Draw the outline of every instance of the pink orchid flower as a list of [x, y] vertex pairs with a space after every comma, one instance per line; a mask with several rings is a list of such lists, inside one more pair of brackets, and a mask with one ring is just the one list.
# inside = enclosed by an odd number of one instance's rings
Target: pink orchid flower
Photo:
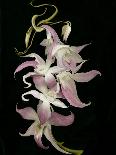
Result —
[[45, 81], [44, 77], [42, 78], [35, 77], [33, 78], [35, 85], [35, 87], [40, 91], [32, 90], [27, 92], [23, 94], [22, 95], [22, 100], [27, 101], [28, 101], [30, 100], [24, 97], [27, 95], [31, 95], [38, 99], [39, 99], [40, 102], [38, 111], [40, 112], [38, 114], [42, 124], [44, 124], [51, 116], [51, 108], [52, 108], [51, 104], [55, 106], [63, 108], [67, 108], [67, 106], [57, 98], [63, 98], [63, 94], [61, 93], [60, 92], [60, 87], [58, 83], [56, 87], [52, 87], [51, 89], [48, 89], [46, 84]]
[[[62, 92], [65, 97], [70, 104], [71, 105], [75, 107], [83, 108], [84, 107], [90, 105], [90, 102], [87, 104], [81, 102], [77, 94], [77, 91], [76, 86], [74, 81], [79, 82], [88, 82], [98, 75], [102, 75], [101, 74], [99, 71], [95, 70], [91, 70], [91, 71], [84, 73], [75, 73], [71, 74], [70, 72], [66, 71], [63, 72], [57, 75], [57, 77], [61, 85]], [[84, 62], [82, 63], [81, 64], [77, 66], [76, 71], [78, 71], [80, 69]]]
[[[46, 47], [45, 52], [48, 56], [49, 54], [49, 58], [51, 58], [55, 57], [57, 60], [57, 66], [70, 70], [72, 70], [73, 71], [78, 63], [80, 63], [84, 61], [80, 55], [79, 54], [80, 51], [89, 44], [87, 44], [80, 46], [76, 46], [78, 47], [74, 46], [66, 45], [61, 42], [55, 30], [51, 27], [47, 25], [42, 25], [41, 27], [45, 29], [46, 29], [47, 39], [45, 39], [39, 44]], [[64, 33], [66, 32], [63, 32], [64, 36], [65, 35]], [[68, 37], [67, 35], [66, 38]]]
[[27, 67], [31, 67], [30, 66], [34, 67], [34, 72], [30, 72], [23, 76], [23, 82], [28, 86], [25, 88], [29, 88], [31, 85], [32, 84], [28, 82], [25, 80], [29, 77], [33, 77], [33, 78], [38, 76], [38, 78], [46, 77], [45, 78], [45, 80], [48, 85], [48, 87], [50, 87], [51, 89], [51, 87], [56, 85], [56, 80], [53, 75], [54, 74], [59, 73], [65, 69], [63, 68], [61, 68], [57, 66], [50, 67], [53, 62], [53, 58], [51, 61], [51, 59], [47, 59], [46, 62], [38, 55], [34, 53], [32, 53], [23, 57], [33, 57], [36, 59], [33, 61], [27, 61], [18, 66], [17, 69], [16, 69], [14, 74], [18, 73], [18, 72]]
[[66, 116], [64, 116], [55, 112], [52, 112], [51, 116], [48, 121], [43, 124], [41, 122], [39, 111], [39, 104], [37, 107], [37, 114], [36, 112], [33, 108], [29, 107], [27, 107], [22, 109], [18, 109], [16, 105], [16, 110], [22, 117], [23, 118], [27, 120], [32, 120], [35, 122], [27, 129], [26, 133], [22, 134], [20, 133], [21, 136], [32, 136], [30, 135], [34, 136], [34, 139], [38, 146], [44, 149], [48, 149], [50, 147], [48, 146], [44, 146], [42, 142], [42, 135], [46, 135], [45, 136], [50, 143], [59, 151], [63, 153], [70, 154], [70, 153], [62, 149], [58, 146], [56, 141], [52, 134], [52, 130], [51, 127], [52, 125], [57, 126], [67, 126], [73, 123], [74, 119], [74, 115], [72, 112], [70, 115]]

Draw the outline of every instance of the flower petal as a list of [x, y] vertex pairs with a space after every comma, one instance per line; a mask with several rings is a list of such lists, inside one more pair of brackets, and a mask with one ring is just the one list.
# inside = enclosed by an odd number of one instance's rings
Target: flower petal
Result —
[[58, 113], [54, 112], [51, 113], [51, 118], [49, 120], [50, 124], [56, 126], [67, 126], [73, 123], [74, 121], [74, 115], [72, 112], [70, 115], [66, 116], [64, 116]]
[[44, 77], [39, 75], [35, 75], [34, 77], [33, 75], [33, 81], [34, 83], [36, 88], [43, 93], [47, 92], [48, 89], [46, 84], [45, 79]]
[[45, 64], [45, 62], [39, 55], [35, 53], [30, 53], [32, 54], [29, 54], [21, 57], [32, 57], [33, 58], [34, 57], [36, 62], [40, 64], [41, 65]]
[[37, 144], [37, 145], [43, 149], [48, 149], [50, 147], [48, 146], [44, 146], [41, 139], [42, 139], [43, 129], [41, 128], [39, 128], [38, 131], [34, 136], [35, 141]]
[[27, 61], [23, 63], [17, 67], [14, 73], [14, 75], [18, 72], [27, 67], [33, 66], [32, 67], [36, 68], [36, 67], [38, 63], [35, 61]]
[[27, 73], [27, 74], [23, 76], [23, 82], [28, 86], [24, 87], [27, 88], [31, 87], [32, 84], [26, 81], [26, 78], [30, 77], [36, 74], [37, 73], [31, 72]]
[[52, 104], [58, 107], [64, 108], [68, 108], [65, 104], [58, 99], [54, 99], [56, 100], [52, 102]]
[[16, 104], [16, 112], [18, 112], [22, 117], [23, 118], [29, 120], [38, 120], [38, 116], [36, 112], [33, 108], [29, 107], [27, 107], [22, 109], [18, 109]]
[[46, 29], [47, 33], [51, 33], [52, 39], [53, 37], [54, 42], [61, 42], [55, 30], [51, 27], [47, 25], [42, 25], [41, 27], [45, 29]]
[[23, 94], [22, 95], [22, 100], [25, 101], [29, 101], [29, 99], [27, 99], [23, 96], [27, 95], [31, 95], [38, 99], [43, 100], [45, 100], [45, 98], [43, 94], [38, 92], [39, 91], [33, 90], [27, 92]]
[[85, 73], [77, 73], [73, 75], [73, 79], [78, 82], [87, 82], [93, 79], [95, 76], [100, 75], [102, 74], [100, 72], [96, 70], [93, 70]]
[[46, 123], [51, 116], [50, 103], [46, 101], [47, 102], [39, 102], [39, 104], [37, 106], [37, 112], [40, 122], [40, 124], [42, 124]]
[[44, 134], [45, 136], [56, 149], [61, 152], [66, 154], [70, 154], [70, 153], [65, 151], [58, 146], [57, 143], [52, 134], [51, 128], [47, 126], [44, 131]]
[[87, 44], [80, 46], [71, 46], [70, 48], [71, 50], [77, 52], [75, 53], [79, 53], [82, 49], [91, 44], [90, 42], [89, 44]]
[[38, 122], [36, 120], [27, 130], [24, 134], [20, 133], [18, 133], [22, 136], [30, 136], [35, 134], [35, 129], [37, 125]]

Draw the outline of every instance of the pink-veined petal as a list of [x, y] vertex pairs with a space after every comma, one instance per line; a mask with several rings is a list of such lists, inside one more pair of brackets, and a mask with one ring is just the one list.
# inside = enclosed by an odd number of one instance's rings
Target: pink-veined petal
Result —
[[29, 107], [24, 108], [22, 109], [18, 109], [16, 104], [16, 112], [20, 114], [22, 117], [23, 118], [29, 120], [38, 120], [38, 116], [36, 112], [33, 108]]
[[35, 61], [41, 65], [45, 64], [45, 62], [39, 55], [35, 53], [30, 53], [32, 54], [29, 54], [21, 57], [30, 57], [35, 58]]
[[80, 46], [71, 46], [70, 48], [71, 50], [76, 52], [77, 53], [78, 53], [87, 46], [91, 44], [90, 42], [89, 44], [87, 44]]
[[68, 108], [65, 104], [58, 99], [55, 99], [52, 103], [51, 101], [52, 104], [58, 107], [64, 108]]
[[42, 124], [46, 123], [51, 116], [50, 103], [46, 101], [47, 102], [39, 102], [39, 104], [37, 106], [37, 112], [40, 122], [40, 124]]
[[40, 148], [44, 149], [48, 149], [50, 147], [48, 146], [44, 146], [42, 142], [43, 128], [40, 127], [39, 130], [38, 128], [34, 136], [35, 141]]
[[72, 154], [60, 148], [57, 144], [57, 143], [52, 134], [51, 127], [47, 126], [44, 131], [44, 134], [45, 136], [52, 145], [59, 151], [66, 154]]
[[78, 82], [87, 82], [93, 79], [95, 76], [100, 75], [102, 74], [100, 72], [96, 70], [93, 70], [85, 73], [77, 73], [73, 75], [73, 79]]
[[27, 92], [23, 94], [22, 95], [22, 100], [24, 101], [28, 101], [30, 100], [24, 97], [24, 96], [29, 95], [31, 95], [38, 99], [43, 100], [45, 100], [45, 98], [43, 94], [38, 92], [39, 91], [33, 90]]
[[14, 75], [18, 72], [27, 67], [32, 67], [36, 68], [36, 67], [38, 63], [35, 61], [27, 61], [23, 63], [17, 67], [14, 73]]
[[74, 121], [74, 115], [72, 112], [70, 115], [66, 116], [60, 114], [55, 112], [52, 112], [51, 114], [51, 118], [49, 120], [50, 124], [56, 126], [66, 126], [71, 125]]
[[27, 88], [31, 87], [32, 84], [31, 83], [26, 81], [27, 78], [32, 76], [36, 74], [37, 73], [31, 72], [27, 73], [27, 74], [23, 76], [23, 82], [28, 86], [24, 87]]
[[33, 124], [32, 122], [32, 124], [27, 130], [24, 134], [20, 133], [18, 133], [22, 136], [30, 136], [35, 134], [35, 130], [38, 123], [36, 120]]
[[33, 81], [35, 85], [36, 88], [40, 91], [44, 93], [45, 92], [47, 92], [48, 88], [47, 90], [47, 85], [45, 81], [45, 78], [44, 77], [39, 75], [35, 75], [34, 77], [33, 75]]

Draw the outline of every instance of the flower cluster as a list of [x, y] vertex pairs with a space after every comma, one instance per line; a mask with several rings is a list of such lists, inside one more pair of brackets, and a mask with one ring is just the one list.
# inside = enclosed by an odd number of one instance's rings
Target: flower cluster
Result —
[[[69, 107], [65, 103], [60, 100], [61, 99], [67, 100], [69, 102], [69, 106], [73, 106], [79, 108], [83, 108], [90, 105], [92, 103], [83, 103], [79, 98], [77, 92], [76, 86], [76, 82], [87, 82], [91, 80], [98, 75], [101, 75], [99, 71], [95, 70], [92, 70], [86, 73], [82, 72], [78, 72], [82, 66], [86, 61], [80, 55], [81, 50], [90, 44], [86, 44], [81, 46], [71, 46], [64, 43], [60, 40], [56, 32], [51, 26], [42, 24], [41, 29], [46, 30], [46, 38], [39, 44], [45, 47], [46, 60], [45, 60], [35, 53], [33, 53], [23, 56], [26, 57], [31, 57], [32, 59], [31, 61], [27, 61], [23, 63], [17, 67], [14, 74], [15, 74], [27, 67], [33, 67], [33, 72], [26, 73], [23, 77], [23, 81], [26, 85], [26, 89], [27, 88], [31, 87], [31, 83], [27, 81], [27, 78], [31, 77], [36, 89], [25, 92], [22, 96], [22, 101], [29, 101], [28, 95], [32, 95], [34, 97], [39, 100], [39, 104], [37, 106], [37, 112], [31, 107], [27, 107], [19, 110], [16, 105], [16, 110], [24, 119], [29, 120], [33, 120], [33, 123], [24, 134], [19, 133], [22, 136], [28, 136], [33, 135], [36, 142], [38, 146], [44, 149], [48, 149], [48, 146], [44, 146], [42, 142], [43, 133], [50, 143], [59, 151], [63, 153], [69, 154], [69, 152], [60, 147], [55, 139], [52, 134], [52, 125], [57, 126], [68, 126], [74, 122], [74, 114], [70, 111], [70, 115], [64, 116], [54, 111], [53, 105], [62, 108], [66, 109]], [[63, 41], [66, 42], [71, 31], [71, 26], [68, 22], [63, 26], [62, 31]], [[34, 25], [35, 30], [38, 28]]]

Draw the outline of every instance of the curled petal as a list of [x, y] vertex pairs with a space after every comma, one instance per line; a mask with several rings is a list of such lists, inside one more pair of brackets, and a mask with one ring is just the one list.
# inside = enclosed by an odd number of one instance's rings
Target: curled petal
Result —
[[64, 108], [68, 108], [67, 107], [64, 103], [57, 99], [54, 99], [56, 100], [52, 102], [52, 104], [58, 107]]
[[28, 86], [24, 87], [27, 88], [31, 87], [31, 83], [27, 82], [26, 79], [27, 78], [32, 76], [36, 74], [37, 73], [31, 72], [27, 73], [27, 74], [23, 76], [23, 82]]
[[34, 109], [30, 107], [27, 107], [22, 109], [18, 109], [16, 104], [16, 112], [18, 112], [22, 117], [23, 118], [29, 120], [38, 120], [38, 116]]
[[35, 141], [40, 148], [44, 149], [48, 149], [50, 147], [48, 146], [44, 146], [41, 139], [42, 139], [43, 129], [39, 128], [37, 132], [34, 136]]
[[29, 54], [21, 57], [30, 57], [35, 58], [35, 60], [38, 64], [42, 65], [46, 63], [45, 62], [39, 55], [35, 53], [30, 53], [32, 54]]
[[44, 131], [44, 134], [45, 136], [56, 149], [61, 152], [66, 154], [70, 154], [70, 153], [60, 148], [57, 143], [52, 134], [51, 128], [47, 127], [46, 127]]
[[100, 72], [96, 70], [93, 70], [85, 73], [77, 73], [73, 75], [73, 79], [78, 82], [87, 82], [93, 79], [95, 76], [100, 75], [102, 74]]
[[53, 38], [54, 42], [60, 42], [60, 40], [55, 30], [51, 27], [47, 25], [42, 25], [41, 27], [45, 29], [46, 29], [47, 33], [51, 33], [51, 35]]
[[32, 67], [36, 68], [36, 67], [38, 63], [35, 61], [27, 61], [18, 66], [14, 73], [14, 75], [18, 72], [27, 67], [33, 66]]
[[35, 75], [34, 77], [33, 75], [33, 81], [35, 85], [36, 88], [40, 91], [44, 93], [45, 91], [46, 93], [48, 89], [47, 88], [46, 81], [45, 83], [45, 78], [44, 77], [39, 75]]
[[73, 123], [74, 121], [74, 115], [72, 112], [70, 115], [66, 116], [64, 116], [58, 113], [54, 112], [52, 112], [51, 115], [51, 117], [49, 121], [51, 125], [58, 126], [67, 126]]
[[48, 120], [51, 116], [50, 103], [48, 102], [40, 102], [37, 107], [37, 111], [40, 122], [40, 124], [43, 124], [48, 121]]
[[23, 96], [27, 95], [31, 95], [38, 99], [43, 100], [45, 100], [45, 98], [43, 94], [38, 92], [39, 91], [33, 90], [27, 92], [23, 94], [22, 95], [22, 100], [25, 101], [29, 101], [29, 99], [27, 99]]
[[35, 134], [35, 129], [37, 125], [38, 122], [35, 121], [27, 130], [24, 134], [20, 133], [18, 133], [22, 136], [30, 136]]

